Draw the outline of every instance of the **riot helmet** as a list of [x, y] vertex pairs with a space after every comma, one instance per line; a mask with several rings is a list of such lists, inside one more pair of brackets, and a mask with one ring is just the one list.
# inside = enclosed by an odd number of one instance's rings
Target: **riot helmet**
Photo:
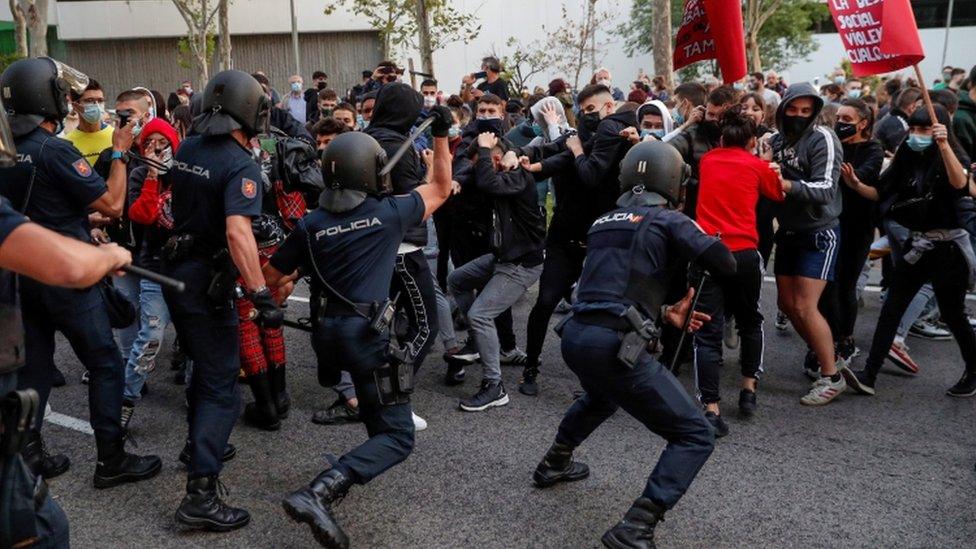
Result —
[[666, 143], [654, 140], [641, 142], [631, 148], [621, 162], [619, 179], [622, 193], [616, 204], [621, 207], [630, 206], [663, 206], [673, 207], [677, 205], [680, 199], [680, 192], [690, 173], [690, 169], [676, 149]]
[[89, 80], [87, 76], [67, 65], [48, 57], [19, 59], [6, 68], [0, 76], [0, 93], [8, 116], [8, 120], [14, 137], [20, 137], [32, 131], [46, 120], [55, 120], [59, 125], [70, 110], [69, 94], [72, 90], [80, 94], [87, 87]]
[[0, 100], [0, 167], [8, 167], [12, 165], [16, 162], [16, 150], [14, 140], [2, 102]]
[[386, 152], [373, 137], [361, 132], [346, 132], [335, 137], [323, 154], [322, 159], [322, 174], [325, 187], [319, 198], [319, 205], [332, 213], [339, 213], [353, 209], [364, 201], [368, 195], [381, 196], [393, 192], [389, 174], [380, 176], [380, 173], [387, 161]]
[[271, 105], [260, 84], [250, 74], [237, 70], [226, 70], [215, 75], [208, 83], [204, 91], [199, 115], [194, 118], [193, 128], [194, 132], [203, 135], [223, 135], [239, 129], [249, 136], [253, 136], [265, 130], [270, 112]]

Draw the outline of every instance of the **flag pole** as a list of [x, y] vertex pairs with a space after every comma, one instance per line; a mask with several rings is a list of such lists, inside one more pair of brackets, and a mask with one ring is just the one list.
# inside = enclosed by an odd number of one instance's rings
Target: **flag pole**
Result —
[[929, 94], [927, 85], [922, 74], [918, 63], [914, 63], [913, 66], [916, 76], [921, 88], [923, 99], [927, 109], [930, 118], [931, 124], [935, 124], [939, 122], [936, 116], [933, 104]]

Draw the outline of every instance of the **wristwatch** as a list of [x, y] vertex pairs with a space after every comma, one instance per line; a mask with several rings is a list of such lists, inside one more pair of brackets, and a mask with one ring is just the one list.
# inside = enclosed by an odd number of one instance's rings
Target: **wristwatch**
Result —
[[123, 162], [123, 163], [127, 163], [129, 158], [127, 151], [121, 151], [113, 150], [111, 156], [111, 160], [119, 160]]

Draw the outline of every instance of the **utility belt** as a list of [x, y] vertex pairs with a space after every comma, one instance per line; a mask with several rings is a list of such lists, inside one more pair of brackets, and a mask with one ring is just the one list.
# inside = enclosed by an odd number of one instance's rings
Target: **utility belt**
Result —
[[162, 255], [165, 261], [174, 263], [193, 259], [206, 264], [211, 267], [211, 275], [206, 294], [211, 304], [216, 308], [221, 308], [233, 305], [233, 301], [237, 296], [237, 279], [239, 274], [227, 248], [215, 248], [193, 235], [187, 234], [170, 236], [163, 248]]
[[573, 318], [578, 322], [585, 324], [603, 327], [624, 333], [617, 355], [618, 360], [629, 369], [633, 369], [637, 364], [641, 353], [645, 352], [650, 344], [657, 341], [659, 337], [659, 331], [656, 322], [643, 316], [634, 306], [629, 306], [622, 316], [607, 312], [593, 311], [573, 314]]

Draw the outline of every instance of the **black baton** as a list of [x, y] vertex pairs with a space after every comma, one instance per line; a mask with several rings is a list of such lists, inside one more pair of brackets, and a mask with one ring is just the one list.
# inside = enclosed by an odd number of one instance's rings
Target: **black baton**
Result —
[[283, 319], [283, 326], [292, 328], [311, 333], [312, 331], [310, 324], [294, 321], [287, 319]]
[[130, 265], [123, 266], [121, 270], [129, 274], [137, 276], [167, 287], [181, 294], [185, 289], [185, 283], [182, 281], [136, 266]]
[[695, 292], [693, 299], [682, 328], [681, 335], [669, 368], [671, 372], [675, 371], [687, 333], [700, 297], [704, 284], [709, 275], [707, 272], [703, 272], [702, 277]]

